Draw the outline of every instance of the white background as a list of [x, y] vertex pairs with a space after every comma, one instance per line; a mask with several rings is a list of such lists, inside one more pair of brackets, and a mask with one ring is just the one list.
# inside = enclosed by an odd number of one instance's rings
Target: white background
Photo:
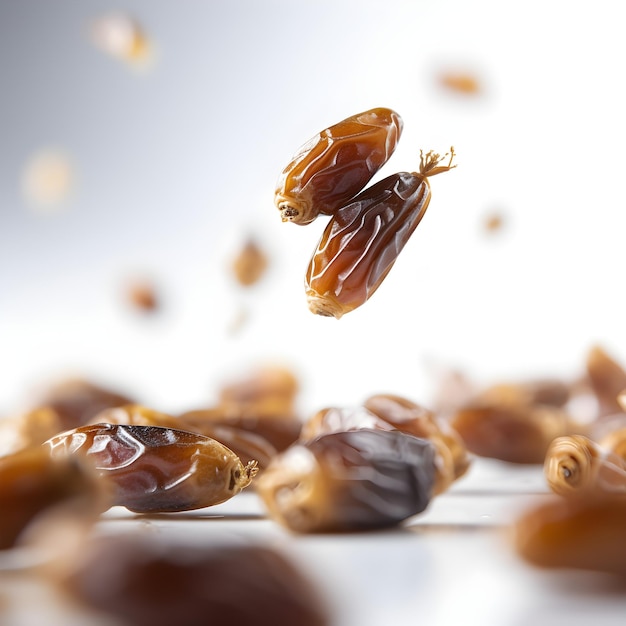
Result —
[[[207, 401], [222, 378], [260, 361], [275, 360], [294, 366], [303, 376], [305, 407], [356, 402], [375, 390], [397, 391], [427, 402], [432, 365], [461, 367], [477, 378], [577, 373], [590, 343], [600, 342], [619, 359], [626, 355], [622, 290], [624, 93], [621, 78], [626, 49], [617, 2], [546, 2], [441, 1], [203, 2], [49, 2], [2, 0], [0, 12], [0, 412], [13, 411], [42, 380], [80, 373], [120, 387], [156, 408], [175, 411]], [[377, 177], [416, 167], [419, 150], [456, 148], [458, 169], [433, 179], [430, 210], [381, 288], [367, 304], [339, 321], [310, 315], [304, 298], [303, 273], [324, 225], [322, 220], [305, 227], [281, 223], [273, 203], [274, 182], [297, 147], [324, 127], [371, 106], [390, 106], [402, 115], [406, 126], [397, 151]], [[76, 184], [68, 204], [45, 216], [24, 202], [19, 178], [29, 157], [48, 146], [67, 152], [75, 168]], [[120, 7], [138, 18], [156, 47], [155, 63], [140, 73], [96, 49], [87, 36], [90, 21]], [[226, 268], [236, 246], [250, 232], [259, 238], [271, 253], [271, 270], [261, 284], [246, 292], [236, 287]], [[163, 294], [163, 311], [151, 320], [133, 314], [119, 297], [122, 280], [139, 272], [155, 278]], [[481, 81], [483, 92], [473, 97], [444, 91], [436, 81], [441, 70], [469, 71]], [[503, 231], [488, 237], [482, 221], [495, 210], [506, 218]], [[243, 307], [249, 312], [247, 323], [235, 335], [227, 331]]]

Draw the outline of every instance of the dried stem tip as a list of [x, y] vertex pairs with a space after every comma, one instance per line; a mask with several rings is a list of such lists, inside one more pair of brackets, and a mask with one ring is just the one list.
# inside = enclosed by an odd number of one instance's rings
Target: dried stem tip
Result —
[[[451, 164], [455, 156], [455, 152], [453, 147], [451, 147], [449, 152], [441, 155], [431, 150], [425, 154], [421, 149], [420, 152], [420, 174], [424, 177], [430, 177], [450, 170], [457, 166]], [[440, 165], [438, 164], [447, 157], [449, 157], [447, 165]]]

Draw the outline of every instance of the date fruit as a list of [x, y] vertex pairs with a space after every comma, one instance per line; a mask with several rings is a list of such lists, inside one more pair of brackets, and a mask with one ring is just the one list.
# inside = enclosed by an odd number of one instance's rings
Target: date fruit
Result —
[[601, 492], [626, 494], [626, 460], [583, 435], [572, 435], [555, 438], [546, 453], [544, 465], [544, 472], [548, 485], [553, 492], [560, 495], [568, 495], [579, 493]]
[[431, 189], [428, 177], [447, 171], [453, 167], [451, 163], [454, 153], [452, 149], [448, 165], [438, 165], [444, 157], [432, 152], [422, 156], [419, 173], [401, 172], [392, 175], [367, 188], [346, 205], [337, 210], [327, 225], [309, 263], [305, 279], [305, 288], [309, 309], [315, 314], [339, 318], [365, 303], [376, 291], [390, 271], [400, 253], [423, 217], [431, 200]]
[[589, 494], [584, 497], [551, 498], [548, 502], [535, 505], [523, 513], [514, 524], [514, 545], [519, 555], [532, 564], [547, 568], [576, 569], [595, 571], [626, 576], [626, 499], [622, 496], [596, 496]]
[[87, 459], [113, 490], [113, 505], [119, 505], [139, 513], [170, 512], [196, 509], [214, 505], [226, 501], [248, 486], [258, 470], [254, 460], [245, 466], [229, 448], [211, 438], [195, 433], [163, 427], [103, 424], [97, 424], [77, 428], [49, 439], [46, 444], [55, 458], [73, 456]]
[[39, 400], [39, 406], [47, 407], [55, 411], [59, 416], [62, 428], [58, 432], [87, 424], [97, 413], [107, 408], [124, 405], [133, 403], [132, 399], [114, 390], [106, 388], [83, 379], [67, 379], [51, 386], [43, 393]]
[[426, 509], [431, 500], [435, 478], [435, 449], [429, 441], [396, 431], [361, 429], [328, 434], [307, 442], [294, 445], [273, 460], [256, 483], [256, 488], [267, 509], [269, 516], [292, 531], [301, 533], [362, 531], [393, 526]]
[[556, 437], [568, 435], [571, 431], [571, 422], [568, 414], [561, 408], [545, 405], [532, 406], [499, 404], [483, 404], [477, 403], [461, 407], [450, 416], [450, 425], [461, 437], [469, 451], [479, 456], [497, 459], [513, 463], [526, 464], [542, 464], [549, 446]]
[[116, 618], [121, 623], [136, 626], [186, 626], [212, 624], [235, 626], [325, 626], [329, 624], [328, 612], [317, 589], [303, 571], [277, 550], [259, 545], [227, 543], [199, 545], [136, 533], [99, 537], [89, 542], [57, 578], [56, 583], [67, 595], [83, 605]]
[[363, 189], [373, 176], [387, 161], [395, 149], [403, 128], [402, 118], [389, 108], [374, 108], [350, 117], [322, 131], [303, 145], [280, 175], [275, 192], [275, 203], [280, 212], [282, 221], [303, 225], [311, 222], [320, 214], [331, 215]]
[[45, 447], [37, 446], [0, 458], [0, 550], [13, 547], [30, 524], [47, 514], [62, 507], [76, 515], [81, 515], [94, 521], [108, 506], [107, 494], [90, 468], [79, 459], [67, 458], [53, 459]]

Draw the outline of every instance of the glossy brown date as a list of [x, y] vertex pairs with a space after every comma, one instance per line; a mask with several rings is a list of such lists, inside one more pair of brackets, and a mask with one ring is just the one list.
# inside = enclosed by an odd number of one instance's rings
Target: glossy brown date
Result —
[[275, 192], [275, 203], [281, 214], [282, 221], [288, 221], [303, 225], [311, 222], [320, 214], [330, 215], [359, 193], [393, 153], [403, 128], [402, 120], [397, 113], [387, 108], [375, 108], [350, 117], [324, 130], [303, 145], [280, 175]]
[[530, 563], [541, 567], [578, 569], [626, 575], [626, 500], [623, 496], [601, 497], [590, 495], [583, 497], [555, 498], [530, 508], [515, 521], [514, 528], [514, 545], [519, 555]]
[[115, 618], [121, 623], [136, 626], [159, 626], [216, 624], [234, 626], [326, 626], [330, 623], [327, 609], [316, 587], [303, 570], [281, 553], [269, 547], [244, 543], [194, 544], [177, 541], [168, 542], [162, 537], [135, 533], [123, 535], [95, 538], [86, 545], [56, 581], [66, 595], [99, 612]]
[[438, 165], [443, 157], [433, 153], [423, 154], [419, 173], [400, 172], [392, 175], [364, 190], [349, 203], [336, 211], [326, 227], [309, 263], [305, 279], [305, 288], [309, 309], [315, 314], [339, 318], [365, 303], [375, 292], [390, 271], [400, 253], [423, 217], [430, 202], [431, 192], [428, 177], [449, 170], [454, 153], [452, 150], [449, 163], [444, 166]]
[[256, 463], [252, 462], [245, 466], [229, 448], [208, 437], [187, 431], [161, 427], [105, 424], [97, 424], [77, 428], [54, 437], [46, 442], [54, 458], [76, 456], [86, 459], [113, 490], [113, 505], [119, 505], [140, 513], [167, 512], [196, 509], [221, 503], [229, 499], [248, 486], [257, 472]]
[[393, 526], [424, 510], [431, 500], [435, 478], [435, 450], [430, 442], [398, 431], [361, 429], [328, 434], [293, 446], [274, 459], [256, 483], [257, 490], [272, 518], [292, 531], [301, 533], [358, 531]]
[[555, 438], [547, 449], [544, 465], [544, 474], [549, 487], [555, 493], [561, 495], [569, 495], [581, 493], [597, 493], [602, 492], [620, 494], [626, 494], [626, 460], [583, 435], [572, 435]]
[[0, 458], [0, 549], [10, 548], [15, 545], [25, 529], [33, 522], [55, 509], [59, 510], [61, 506], [71, 510], [73, 514], [91, 518], [95, 521], [98, 515], [107, 508], [109, 503], [106, 492], [88, 466], [76, 459], [67, 458], [53, 459], [45, 447], [38, 446]]

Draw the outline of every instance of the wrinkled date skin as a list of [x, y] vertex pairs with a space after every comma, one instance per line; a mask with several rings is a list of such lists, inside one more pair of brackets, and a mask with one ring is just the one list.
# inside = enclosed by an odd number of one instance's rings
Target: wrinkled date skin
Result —
[[589, 494], [584, 497], [557, 497], [527, 510], [514, 524], [514, 544], [521, 557], [535, 565], [547, 568], [565, 568], [597, 571], [626, 576], [626, 498], [622, 496], [596, 496]]
[[305, 279], [306, 296], [309, 308], [314, 314], [338, 318], [365, 303], [376, 291], [391, 269], [400, 253], [425, 214], [431, 198], [431, 190], [427, 177], [448, 170], [453, 166], [438, 166], [441, 156], [430, 153], [422, 161], [421, 173], [400, 172], [392, 175], [366, 189], [349, 203], [338, 210], [327, 225], [309, 263]]
[[159, 626], [216, 624], [235, 626], [328, 626], [330, 622], [327, 609], [317, 589], [301, 569], [277, 551], [267, 547], [246, 544], [196, 545], [163, 541], [163, 537], [135, 534], [95, 538], [70, 562], [68, 571], [56, 581], [59, 587], [82, 604], [119, 619], [121, 623], [136, 626]]
[[170, 512], [197, 509], [225, 502], [248, 485], [258, 470], [254, 461], [244, 467], [240, 460], [229, 448], [206, 436], [177, 429], [149, 426], [97, 424], [77, 428], [54, 437], [46, 442], [55, 458], [74, 454], [86, 458], [113, 489], [113, 505], [120, 505], [139, 513]]
[[275, 203], [281, 213], [282, 220], [302, 225], [310, 223], [320, 214], [330, 215], [361, 191], [374, 175], [389, 158], [395, 149], [403, 128], [402, 119], [397, 113], [387, 108], [375, 108], [350, 117], [324, 130], [303, 145], [280, 175], [275, 192]]
[[299, 533], [360, 531], [393, 526], [424, 510], [431, 500], [435, 478], [435, 450], [430, 442], [398, 431], [361, 429], [350, 431], [331, 433], [310, 441], [295, 445], [274, 459], [256, 483], [257, 490], [272, 518], [289, 529]]

